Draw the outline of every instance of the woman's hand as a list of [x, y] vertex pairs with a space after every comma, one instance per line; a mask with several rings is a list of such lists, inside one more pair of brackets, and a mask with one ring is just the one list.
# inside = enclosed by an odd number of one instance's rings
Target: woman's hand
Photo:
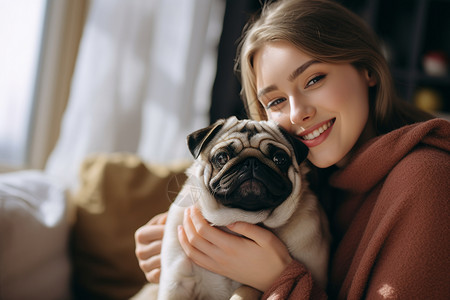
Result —
[[190, 259], [201, 267], [222, 275], [244, 284], [251, 286], [261, 291], [267, 290], [292, 260], [285, 245], [271, 232], [259, 226], [241, 222], [230, 225], [229, 229], [245, 237], [237, 236], [223, 231], [210, 225], [203, 217], [198, 209], [194, 207], [186, 209], [183, 225], [178, 227], [178, 237], [182, 247]]
[[135, 252], [141, 269], [145, 274], [147, 281], [154, 283], [159, 283], [159, 281], [161, 270], [161, 248], [165, 225], [167, 217], [167, 213], [163, 213], [155, 216], [147, 223], [138, 229], [135, 233], [135, 243], [136, 245]]

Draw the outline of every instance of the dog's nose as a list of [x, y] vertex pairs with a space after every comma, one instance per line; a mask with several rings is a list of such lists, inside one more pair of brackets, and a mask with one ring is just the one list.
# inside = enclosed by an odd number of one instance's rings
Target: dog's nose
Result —
[[252, 157], [245, 160], [243, 164], [243, 168], [247, 170], [248, 171], [257, 171], [259, 167], [260, 163], [261, 162], [257, 159]]

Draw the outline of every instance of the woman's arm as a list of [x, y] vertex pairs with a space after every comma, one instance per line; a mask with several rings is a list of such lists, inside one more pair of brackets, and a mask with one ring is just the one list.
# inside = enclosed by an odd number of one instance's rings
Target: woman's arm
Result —
[[311, 273], [306, 269], [304, 265], [297, 261], [293, 260], [283, 272], [280, 276], [264, 294], [262, 299], [293, 300], [325, 299], [329, 298], [328, 297], [324, 290], [320, 287], [317, 284], [312, 278]]

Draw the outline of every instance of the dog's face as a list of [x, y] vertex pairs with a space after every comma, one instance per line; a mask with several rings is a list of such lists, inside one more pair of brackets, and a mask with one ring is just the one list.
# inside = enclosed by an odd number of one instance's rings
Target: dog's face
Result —
[[[226, 120], [221, 120], [206, 128], [197, 131], [188, 136], [188, 146], [197, 163], [196, 176], [200, 177], [203, 186], [210, 196], [203, 195], [198, 199], [204, 216], [210, 221], [215, 223], [226, 215], [234, 215], [233, 221], [262, 222], [272, 213], [283, 205], [288, 199], [292, 200], [284, 207], [288, 208], [296, 205], [294, 198], [298, 195], [301, 182], [299, 164], [307, 157], [308, 149], [302, 142], [288, 136], [274, 122], [266, 121], [238, 120], [234, 117]], [[242, 220], [237, 216], [244, 216]], [[224, 221], [219, 223], [228, 223]]]

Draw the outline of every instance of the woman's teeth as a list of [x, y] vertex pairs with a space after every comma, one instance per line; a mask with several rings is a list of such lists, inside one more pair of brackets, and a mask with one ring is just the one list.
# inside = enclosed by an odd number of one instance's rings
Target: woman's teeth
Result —
[[330, 120], [329, 122], [328, 122], [312, 132], [308, 134], [301, 137], [302, 139], [306, 140], [310, 140], [314, 139], [318, 137], [330, 127], [332, 123]]

